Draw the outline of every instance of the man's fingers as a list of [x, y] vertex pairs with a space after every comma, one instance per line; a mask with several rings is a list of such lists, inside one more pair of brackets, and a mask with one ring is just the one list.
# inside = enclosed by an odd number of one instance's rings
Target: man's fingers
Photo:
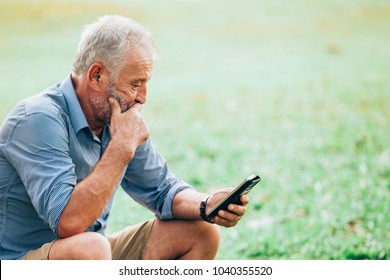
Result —
[[227, 219], [219, 215], [214, 218], [214, 222], [219, 225], [225, 227], [234, 227], [236, 224], [237, 226], [238, 220], [236, 221], [232, 221]]
[[248, 196], [246, 195], [242, 195], [240, 198], [240, 202], [241, 202], [243, 206], [247, 205], [250, 201]]
[[138, 112], [140, 112], [143, 107], [143, 105], [141, 103], [137, 102], [135, 102], [135, 104], [131, 106], [130, 110], [134, 110]]
[[239, 214], [234, 212], [230, 212], [229, 210], [226, 211], [222, 210], [218, 212], [218, 216], [222, 217], [223, 218], [232, 222], [236, 222], [240, 220], [242, 216], [242, 215]]
[[109, 97], [108, 100], [112, 113], [112, 115], [116, 115], [121, 113], [121, 110], [119, 102], [114, 98], [113, 97]]
[[229, 205], [228, 206], [228, 211], [236, 214], [237, 215], [241, 216], [245, 215], [246, 211], [246, 207], [244, 206], [231, 204]]

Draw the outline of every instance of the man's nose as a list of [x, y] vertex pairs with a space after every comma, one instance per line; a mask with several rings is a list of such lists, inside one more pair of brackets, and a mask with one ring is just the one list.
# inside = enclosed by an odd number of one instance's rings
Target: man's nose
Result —
[[138, 91], [137, 94], [136, 100], [140, 103], [143, 104], [146, 102], [147, 96], [147, 88], [146, 84], [143, 84]]

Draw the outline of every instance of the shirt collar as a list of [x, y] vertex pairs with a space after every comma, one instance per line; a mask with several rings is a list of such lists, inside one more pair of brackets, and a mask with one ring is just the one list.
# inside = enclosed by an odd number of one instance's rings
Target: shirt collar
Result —
[[76, 134], [82, 129], [86, 127], [89, 127], [84, 114], [81, 107], [78, 99], [71, 79], [71, 75], [68, 75], [59, 86], [59, 90], [63, 93], [68, 106], [70, 119], [74, 130]]

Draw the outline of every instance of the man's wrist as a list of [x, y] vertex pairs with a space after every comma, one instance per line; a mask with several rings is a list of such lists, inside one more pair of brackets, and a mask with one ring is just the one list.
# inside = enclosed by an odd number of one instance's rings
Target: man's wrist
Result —
[[109, 154], [110, 152], [110, 158], [114, 158], [117, 163], [121, 163], [125, 166], [132, 160], [135, 154], [136, 150], [137, 149], [129, 149], [127, 146], [126, 149], [123, 149], [123, 144], [119, 141], [115, 139], [112, 139], [108, 145], [106, 151], [108, 151]]
[[203, 220], [210, 223], [214, 223], [212, 221], [207, 218], [206, 210], [207, 204], [207, 202], [210, 197], [211, 196], [206, 196], [208, 197], [204, 197], [201, 201], [199, 209], [200, 211], [200, 216], [202, 219]]

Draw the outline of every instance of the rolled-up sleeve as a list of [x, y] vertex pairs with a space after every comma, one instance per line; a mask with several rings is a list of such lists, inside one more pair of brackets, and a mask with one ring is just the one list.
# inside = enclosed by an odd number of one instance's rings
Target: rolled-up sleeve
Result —
[[70, 197], [76, 182], [76, 176], [74, 170], [74, 165], [69, 155], [69, 150], [67, 130], [66, 124], [61, 122], [58, 118], [40, 113], [36, 113], [26, 116], [18, 121], [14, 128], [7, 146], [7, 157], [19, 175], [22, 182], [25, 187], [33, 205], [37, 212], [39, 217], [47, 224], [56, 235], [59, 219]]
[[177, 177], [173, 174], [169, 172], [168, 166], [166, 161], [156, 149], [149, 139], [137, 150], [134, 157], [128, 166], [123, 179], [122, 184], [123, 190], [139, 203], [156, 213], [156, 216], [161, 219], [166, 220], [173, 219], [172, 206], [174, 198], [178, 192], [192, 187], [183, 180]]

